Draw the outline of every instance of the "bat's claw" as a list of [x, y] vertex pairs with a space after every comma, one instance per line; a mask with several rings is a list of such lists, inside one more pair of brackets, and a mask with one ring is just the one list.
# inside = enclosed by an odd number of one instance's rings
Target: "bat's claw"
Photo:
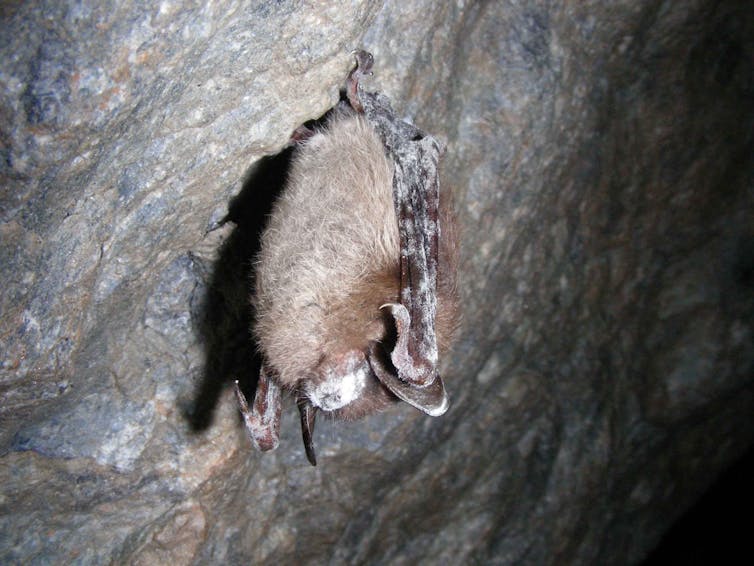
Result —
[[356, 68], [353, 70], [363, 76], [372, 74], [372, 68], [374, 65], [374, 56], [369, 51], [365, 51], [362, 49], [354, 49], [351, 53], [356, 60]]
[[374, 59], [372, 54], [364, 50], [359, 49], [352, 52], [356, 60], [356, 66], [349, 74], [346, 83], [346, 92], [349, 102], [354, 110], [363, 114], [364, 110], [358, 96], [358, 90], [359, 80], [364, 76], [369, 76], [373, 74], [372, 68], [374, 63]]
[[398, 398], [416, 408], [431, 416], [441, 416], [449, 409], [449, 400], [442, 380], [439, 374], [435, 374], [433, 379], [425, 386], [419, 386], [403, 380], [383, 366], [379, 353], [374, 350], [378, 347], [375, 342], [370, 353], [370, 364], [375, 374], [382, 384]]
[[427, 352], [409, 350], [409, 342], [411, 338], [411, 317], [407, 308], [399, 303], [391, 303], [382, 306], [389, 309], [395, 321], [397, 336], [396, 344], [390, 355], [391, 360], [398, 372], [398, 376], [408, 383], [418, 387], [425, 387], [431, 384], [436, 372], [436, 357], [432, 358]]

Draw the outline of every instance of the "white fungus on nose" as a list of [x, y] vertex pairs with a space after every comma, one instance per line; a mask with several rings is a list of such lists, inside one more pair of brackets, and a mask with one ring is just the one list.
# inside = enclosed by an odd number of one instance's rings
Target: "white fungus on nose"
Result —
[[367, 376], [367, 370], [364, 359], [357, 355], [353, 354], [348, 357], [344, 371], [340, 371], [338, 367], [328, 368], [324, 373], [324, 379], [317, 383], [308, 380], [305, 385], [305, 393], [313, 405], [326, 411], [332, 411], [342, 408], [360, 397], [366, 385]]

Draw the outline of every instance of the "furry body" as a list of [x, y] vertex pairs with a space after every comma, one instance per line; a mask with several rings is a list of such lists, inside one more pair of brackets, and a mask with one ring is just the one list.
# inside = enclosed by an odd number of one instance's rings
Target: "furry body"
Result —
[[[335, 111], [326, 126], [297, 147], [286, 188], [276, 204], [262, 239], [262, 248], [258, 259], [255, 300], [257, 341], [266, 366], [280, 386], [308, 398], [313, 405], [340, 418], [356, 418], [385, 407], [396, 399], [376, 378], [366, 358], [371, 344], [393, 339], [394, 325], [380, 307], [400, 300], [400, 241], [392, 185], [393, 170], [378, 135], [363, 116], [347, 108]], [[447, 346], [456, 324], [455, 264], [456, 260], [455, 230], [448, 207], [441, 201], [442, 236], [439, 244], [437, 334], [441, 353]]]

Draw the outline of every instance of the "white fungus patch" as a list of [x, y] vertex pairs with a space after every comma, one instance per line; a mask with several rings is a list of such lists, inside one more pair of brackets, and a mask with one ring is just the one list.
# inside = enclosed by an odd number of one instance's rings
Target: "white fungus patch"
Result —
[[333, 411], [343, 407], [360, 397], [365, 387], [368, 375], [363, 359], [356, 355], [351, 355], [347, 360], [344, 374], [338, 373], [335, 368], [327, 370], [323, 379], [320, 383], [306, 382], [306, 394], [313, 405], [327, 411]]

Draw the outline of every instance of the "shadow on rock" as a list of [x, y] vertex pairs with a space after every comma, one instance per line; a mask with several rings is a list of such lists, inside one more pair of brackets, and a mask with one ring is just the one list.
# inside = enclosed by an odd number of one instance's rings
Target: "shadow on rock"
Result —
[[255, 348], [252, 336], [253, 314], [250, 298], [254, 285], [253, 261], [260, 247], [260, 237], [273, 203], [285, 184], [293, 150], [291, 146], [275, 155], [262, 158], [248, 170], [241, 192], [230, 202], [228, 215], [218, 224], [217, 228], [231, 221], [235, 226], [220, 250], [216, 261], [208, 267], [207, 289], [195, 311], [198, 329], [205, 351], [205, 363], [203, 375], [190, 405], [184, 412], [192, 430], [198, 432], [204, 430], [211, 424], [215, 408], [223, 388], [232, 384], [237, 378], [247, 398], [253, 398], [261, 360]]

